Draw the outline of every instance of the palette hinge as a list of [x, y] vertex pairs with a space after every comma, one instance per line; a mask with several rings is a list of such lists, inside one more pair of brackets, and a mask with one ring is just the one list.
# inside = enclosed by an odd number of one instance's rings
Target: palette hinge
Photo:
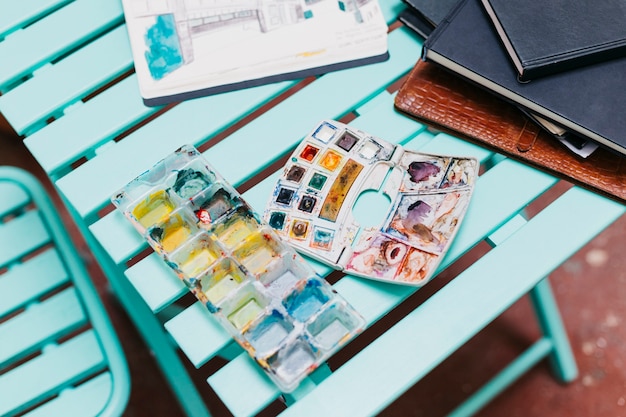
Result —
[[395, 166], [399, 164], [402, 157], [405, 151], [403, 147], [400, 145], [396, 145], [393, 153], [390, 158], [390, 161], [393, 166]]

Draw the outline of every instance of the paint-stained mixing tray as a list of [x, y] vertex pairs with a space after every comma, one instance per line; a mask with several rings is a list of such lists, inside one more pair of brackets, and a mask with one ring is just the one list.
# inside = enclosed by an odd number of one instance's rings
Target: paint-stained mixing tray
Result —
[[430, 279], [450, 245], [466, 212], [478, 173], [479, 163], [475, 158], [448, 156], [419, 153], [385, 141], [342, 123], [326, 120], [318, 124], [296, 148], [277, 182], [263, 214], [264, 220], [299, 251], [326, 264], [350, 274], [389, 282], [421, 286]]
[[129, 183], [112, 197], [112, 201], [191, 291], [284, 392], [290, 392], [314, 369], [364, 328], [364, 319], [324, 280], [319, 278], [308, 263], [251, 209], [238, 192], [221, 177], [193, 146], [184, 146]]

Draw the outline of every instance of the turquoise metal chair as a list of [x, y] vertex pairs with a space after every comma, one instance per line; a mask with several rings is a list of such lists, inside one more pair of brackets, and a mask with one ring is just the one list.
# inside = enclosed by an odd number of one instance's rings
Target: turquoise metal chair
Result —
[[112, 416], [121, 415], [126, 406], [130, 389], [130, 380], [125, 357], [101, 302], [77, 251], [73, 245], [63, 224], [43, 186], [29, 173], [14, 167], [0, 167], [0, 415], [8, 417], [17, 415], [38, 416]]

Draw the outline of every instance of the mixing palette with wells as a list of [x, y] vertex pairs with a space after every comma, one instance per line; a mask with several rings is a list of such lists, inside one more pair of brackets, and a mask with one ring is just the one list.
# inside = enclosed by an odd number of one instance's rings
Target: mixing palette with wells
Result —
[[185, 146], [159, 162], [151, 169], [132, 181], [112, 197], [112, 201], [191, 291], [284, 392], [290, 392], [298, 386], [299, 382], [343, 345], [363, 329], [365, 320], [324, 280], [319, 278], [308, 263], [270, 227], [264, 223], [228, 182], [218, 174], [193, 146]]

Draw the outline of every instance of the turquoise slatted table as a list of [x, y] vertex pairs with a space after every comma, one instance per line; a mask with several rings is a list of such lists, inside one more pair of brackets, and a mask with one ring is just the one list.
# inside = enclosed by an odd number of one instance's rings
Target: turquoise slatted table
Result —
[[[545, 335], [455, 411], [455, 415], [471, 415], [541, 359], [551, 357], [556, 376], [566, 382], [576, 376], [577, 371], [546, 276], [624, 212], [624, 206], [574, 186], [530, 219], [524, 209], [553, 190], [555, 178], [454, 137], [437, 133], [393, 110], [394, 93], [421, 53], [422, 40], [395, 21], [403, 7], [402, 0], [381, 0], [389, 25], [390, 61], [300, 80], [279, 83], [189, 101], [162, 108], [146, 108], [140, 101], [119, 0], [41, 0], [25, 3], [0, 0], [0, 57], [12, 56], [0, 67], [0, 112], [6, 117], [55, 184], [106, 273], [115, 292], [148, 345], [187, 415], [207, 416], [217, 407], [207, 399], [207, 392], [216, 392], [220, 400], [235, 416], [252, 416], [278, 401], [284, 403], [284, 415], [374, 415], [389, 404], [523, 295], [530, 294]], [[190, 298], [186, 289], [108, 200], [112, 193], [182, 144], [193, 144], [238, 189], [257, 211], [261, 211], [286, 156], [318, 120], [326, 118], [338, 119], [406, 148], [445, 154], [471, 155], [481, 161], [481, 175], [464, 223], [439, 270], [454, 264], [483, 241], [492, 248], [444, 287], [336, 369], [324, 365], [291, 394], [283, 396], [199, 303]], [[405, 301], [417, 289], [333, 274], [334, 288], [362, 313], [369, 327]], [[585, 212], [602, 212], [597, 216], [572, 229], [571, 222]], [[311, 261], [319, 275], [328, 276], [332, 271], [324, 265]], [[225, 364], [215, 371], [211, 364], [218, 356]], [[522, 252], [534, 262], [525, 262], [515, 255]], [[197, 369], [191, 376], [187, 362]]]

